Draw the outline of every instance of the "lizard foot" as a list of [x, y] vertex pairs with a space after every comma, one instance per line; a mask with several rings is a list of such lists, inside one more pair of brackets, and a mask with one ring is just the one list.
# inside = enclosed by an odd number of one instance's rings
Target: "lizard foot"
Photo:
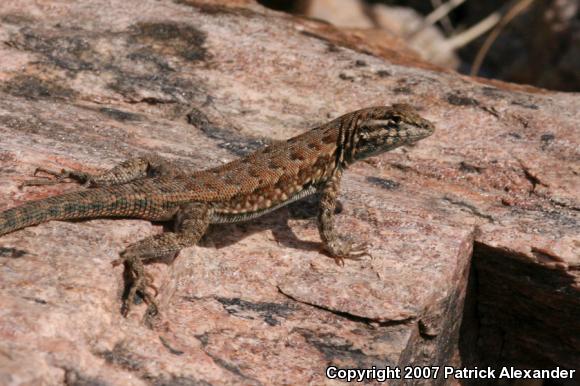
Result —
[[153, 280], [150, 274], [146, 273], [144, 267], [142, 260], [139, 256], [129, 252], [123, 252], [121, 258], [113, 261], [113, 267], [123, 263], [125, 267], [125, 274], [128, 292], [124, 297], [121, 311], [123, 316], [127, 316], [138, 293], [148, 306], [146, 312], [147, 318], [151, 318], [158, 314], [158, 307], [155, 298], [158, 294], [158, 290], [152, 283]]
[[[73, 182], [77, 182], [87, 187], [91, 185], [93, 181], [93, 178], [90, 174], [78, 171], [62, 169], [59, 171], [38, 167], [33, 174], [35, 178], [40, 172], [55, 178], [45, 177], [41, 179], [36, 179], [25, 181], [21, 184], [21, 187], [28, 186], [55, 185], [54, 184]], [[72, 181], [66, 181], [68, 180], [74, 180]]]
[[344, 259], [355, 260], [360, 260], [364, 256], [368, 256], [372, 258], [372, 256], [368, 251], [368, 245], [365, 243], [353, 243], [349, 241], [343, 240], [337, 240], [325, 246], [327, 251], [335, 261], [336, 264], [340, 266], [344, 266]]

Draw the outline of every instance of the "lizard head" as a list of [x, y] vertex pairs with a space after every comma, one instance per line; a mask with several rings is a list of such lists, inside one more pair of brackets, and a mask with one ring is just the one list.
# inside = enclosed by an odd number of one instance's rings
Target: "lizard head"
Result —
[[390, 107], [382, 107], [366, 109], [362, 111], [353, 140], [354, 143], [353, 150], [354, 159], [361, 159], [380, 154], [403, 145], [411, 144], [431, 135], [435, 129], [434, 125], [429, 121], [421, 117], [411, 106], [404, 104], [396, 104]]

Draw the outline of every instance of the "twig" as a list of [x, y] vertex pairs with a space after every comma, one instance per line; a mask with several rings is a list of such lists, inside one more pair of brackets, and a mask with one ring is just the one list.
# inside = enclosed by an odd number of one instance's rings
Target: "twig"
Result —
[[490, 33], [478, 51], [471, 68], [470, 75], [474, 76], [478, 74], [481, 66], [486, 55], [494, 41], [495, 41], [505, 26], [508, 24], [517, 16], [532, 4], [535, 0], [520, 0], [509, 9]]
[[422, 24], [414, 31], [409, 35], [409, 41], [411, 41], [421, 32], [426, 28], [434, 24], [442, 18], [446, 16], [449, 12], [464, 2], [466, 0], [450, 0], [437, 8], [428, 15], [425, 18]]
[[463, 32], [448, 39], [445, 44], [449, 50], [455, 50], [462, 47], [466, 45], [495, 26], [501, 18], [500, 12], [496, 12], [491, 14], [485, 18], [475, 25], [464, 31]]
[[[447, 13], [445, 16], [441, 18], [440, 23], [443, 29], [447, 36], [449, 36], [453, 34], [454, 30], [453, 26], [449, 17]], [[443, 3], [442, 0], [431, 0], [432, 7], [434, 10], [437, 9], [442, 6]]]
[[464, 46], [496, 26], [502, 19], [504, 15], [508, 13], [514, 6], [521, 2], [530, 2], [534, 0], [511, 0], [510, 2], [503, 6], [498, 10], [485, 18], [475, 25], [459, 34], [451, 38], [446, 41], [446, 49], [455, 50]]

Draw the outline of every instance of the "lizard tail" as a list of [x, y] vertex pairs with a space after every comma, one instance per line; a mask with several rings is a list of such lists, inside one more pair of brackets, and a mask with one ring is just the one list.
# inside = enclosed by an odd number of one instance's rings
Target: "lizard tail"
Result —
[[113, 194], [108, 188], [96, 188], [83, 191], [78, 191], [29, 202], [23, 205], [0, 212], [0, 236], [30, 226], [54, 220], [62, 220], [107, 217], [128, 216], [132, 214], [131, 206], [124, 194]]

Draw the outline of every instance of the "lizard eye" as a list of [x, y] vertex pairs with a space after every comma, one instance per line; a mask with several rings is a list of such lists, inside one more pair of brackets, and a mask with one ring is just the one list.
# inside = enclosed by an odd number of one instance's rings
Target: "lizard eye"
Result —
[[399, 116], [394, 116], [393, 118], [392, 116], [392, 120], [395, 124], [399, 124], [401, 121], [401, 117]]

